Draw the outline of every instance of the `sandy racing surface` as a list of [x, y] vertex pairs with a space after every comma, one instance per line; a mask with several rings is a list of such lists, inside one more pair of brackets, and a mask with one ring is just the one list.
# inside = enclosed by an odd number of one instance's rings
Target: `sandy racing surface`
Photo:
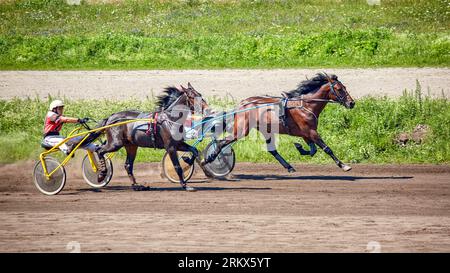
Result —
[[233, 181], [218, 181], [206, 182], [198, 171], [191, 184], [197, 188], [197, 192], [191, 193], [180, 191], [179, 186], [159, 178], [159, 164], [137, 164], [135, 172], [139, 181], [152, 187], [151, 191], [136, 192], [131, 190], [121, 162], [115, 162], [115, 176], [108, 187], [99, 191], [92, 190], [81, 179], [80, 163], [75, 160], [68, 166], [68, 180], [65, 189], [57, 196], [44, 196], [33, 186], [31, 174], [33, 162], [0, 165], [0, 251], [39, 251], [66, 252], [79, 243], [81, 252], [103, 251], [148, 252], [367, 252], [374, 250], [385, 252], [450, 252], [450, 166], [422, 165], [354, 165], [351, 172], [345, 173], [332, 165], [295, 165], [297, 173], [291, 174], [285, 173], [280, 166], [273, 164], [260, 164], [238, 163]]
[[440, 97], [444, 94], [450, 97], [450, 69], [446, 68], [381, 68], [379, 69], [289, 69], [253, 70], [183, 70], [119, 71], [0, 71], [0, 99], [9, 99], [15, 97], [36, 97], [45, 98], [50, 94], [54, 96], [64, 96], [71, 99], [95, 99], [108, 98], [115, 99], [144, 98], [148, 96], [157, 95], [165, 87], [172, 85], [186, 84], [189, 80], [203, 96], [229, 96], [240, 99], [254, 95], [266, 94], [279, 96], [280, 92], [292, 90], [306, 77], [311, 77], [316, 73], [323, 71], [336, 74], [345, 85], [352, 96], [358, 98], [367, 95], [382, 96], [380, 95], [400, 96], [405, 89], [413, 91], [416, 87], [416, 79], [421, 83], [423, 94], [427, 94], [430, 89], [430, 95]]

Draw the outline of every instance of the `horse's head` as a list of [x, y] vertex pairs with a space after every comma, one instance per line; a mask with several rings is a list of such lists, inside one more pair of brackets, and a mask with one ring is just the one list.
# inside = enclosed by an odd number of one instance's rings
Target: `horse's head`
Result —
[[340, 82], [337, 77], [338, 76], [332, 75], [331, 77], [324, 73], [328, 80], [327, 86], [328, 90], [328, 99], [335, 101], [343, 105], [347, 108], [351, 109], [355, 106], [355, 102], [347, 91], [345, 85]]
[[332, 75], [330, 76], [325, 73], [318, 73], [314, 78], [305, 80], [301, 82], [297, 88], [293, 90], [288, 92], [284, 92], [283, 96], [290, 98], [301, 97], [305, 95], [309, 95], [307, 101], [311, 102], [315, 100], [318, 102], [325, 100], [326, 101], [332, 101], [337, 102], [343, 105], [347, 108], [353, 108], [355, 105], [355, 101], [351, 97], [347, 91], [345, 86], [339, 81], [336, 75]]
[[181, 92], [183, 92], [187, 97], [187, 101], [190, 108], [194, 113], [199, 113], [204, 114], [202, 113], [208, 114], [210, 111], [209, 105], [207, 103], [203, 98], [201, 94], [188, 82], [188, 87], [186, 88], [181, 85]]

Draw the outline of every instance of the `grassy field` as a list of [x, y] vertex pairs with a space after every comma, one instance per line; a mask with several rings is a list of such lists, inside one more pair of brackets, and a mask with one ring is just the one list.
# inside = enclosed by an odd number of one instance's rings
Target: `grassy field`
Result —
[[[357, 105], [354, 109], [350, 110], [338, 105], [328, 105], [320, 118], [319, 132], [327, 143], [343, 161], [354, 163], [450, 163], [450, 102], [445, 98], [431, 98], [422, 94], [419, 85], [417, 90], [406, 93], [398, 99], [365, 97], [357, 101]], [[49, 101], [36, 99], [16, 99], [12, 100], [0, 100], [0, 162], [4, 163], [27, 159], [36, 159], [41, 149], [39, 145], [41, 138], [44, 117]], [[149, 112], [154, 106], [154, 98], [148, 98], [142, 101], [135, 100], [125, 101], [71, 101], [66, 98], [66, 114], [81, 117], [89, 116], [98, 119], [106, 117], [114, 112], [126, 109], [138, 109]], [[237, 153], [237, 161], [264, 162], [274, 162], [272, 156], [266, 152], [264, 142], [262, 138], [256, 141], [252, 139], [239, 141], [234, 147]], [[292, 162], [332, 163], [331, 159], [320, 150], [315, 157], [301, 157], [292, 145], [295, 141], [303, 144], [302, 140], [287, 136], [280, 136], [278, 150], [286, 159]], [[399, 146], [393, 141], [396, 135], [402, 132], [410, 133], [418, 123], [430, 126], [431, 131], [427, 138], [420, 144], [410, 142], [404, 147]], [[161, 161], [163, 150], [145, 149], [140, 149], [138, 153], [138, 161]], [[236, 103], [215, 98], [208, 101], [213, 108], [230, 108]], [[75, 126], [66, 124], [63, 130], [65, 134]]]
[[420, 66], [448, 66], [450, 62], [450, 5], [448, 0], [382, 0], [381, 5], [369, 6], [365, 0], [334, 1], [328, 0], [295, 1], [291, 0], [213, 1], [190, 0], [186, 1], [112, 1], [108, 4], [96, 4], [102, 1], [84, 1], [78, 6], [69, 6], [62, 0], [20, 0], [16, 1], [0, 1], [0, 69], [173, 69], [196, 68], [262, 68], [285, 67], [329, 67]]

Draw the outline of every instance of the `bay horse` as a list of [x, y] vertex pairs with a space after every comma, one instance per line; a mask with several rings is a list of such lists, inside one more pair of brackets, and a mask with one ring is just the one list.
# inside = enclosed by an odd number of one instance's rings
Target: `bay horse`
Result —
[[188, 112], [194, 113], [201, 105], [201, 112], [209, 108], [209, 107], [199, 92], [194, 89], [190, 83], [188, 83], [188, 89], [181, 86], [181, 90], [175, 87], [169, 87], [165, 88], [162, 95], [158, 96], [157, 104], [158, 108], [153, 113], [145, 113], [138, 111], [124, 111], [115, 113], [100, 122], [97, 127], [108, 125], [123, 121], [141, 118], [153, 118], [154, 122], [149, 122], [146, 130], [138, 130], [134, 122], [113, 127], [104, 130], [106, 137], [106, 142], [96, 150], [99, 158], [99, 170], [98, 181], [101, 182], [105, 177], [107, 173], [104, 155], [118, 150], [125, 146], [126, 154], [125, 168], [134, 190], [141, 190], [145, 188], [137, 183], [133, 173], [133, 166], [136, 156], [138, 147], [143, 147], [160, 149], [164, 149], [168, 152], [178, 176], [179, 176], [181, 187], [187, 191], [196, 191], [193, 187], [188, 186], [184, 180], [183, 172], [179, 162], [177, 151], [193, 152], [192, 158], [185, 157], [181, 158], [188, 164], [193, 164], [199, 153], [195, 147], [191, 146], [184, 142], [184, 129], [183, 124]]
[[[255, 96], [242, 100], [237, 107], [231, 134], [224, 139], [218, 141], [215, 151], [206, 158], [201, 161], [203, 165], [213, 161], [223, 148], [248, 135], [251, 129], [254, 128], [261, 132], [266, 141], [267, 149], [288, 172], [294, 172], [295, 170], [277, 151], [275, 145], [275, 133], [282, 134], [286, 134], [303, 138], [309, 147], [309, 151], [303, 149], [302, 145], [298, 143], [293, 144], [301, 155], [305, 155], [314, 156], [317, 150], [316, 145], [332, 158], [339, 167], [345, 171], [351, 170], [351, 167], [340, 161], [322, 139], [317, 130], [318, 126], [319, 116], [322, 111], [329, 102], [336, 102], [350, 109], [355, 106], [355, 102], [348, 93], [345, 86], [338, 79], [336, 75], [329, 76], [325, 73], [319, 73], [314, 78], [307, 80], [301, 82], [295, 90], [283, 93], [283, 97], [263, 96]], [[274, 111], [274, 106], [279, 111]]]

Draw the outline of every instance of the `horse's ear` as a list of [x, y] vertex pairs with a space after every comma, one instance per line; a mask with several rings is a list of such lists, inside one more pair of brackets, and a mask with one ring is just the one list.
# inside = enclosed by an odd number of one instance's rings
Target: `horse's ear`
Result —
[[186, 90], [186, 88], [184, 86], [180, 85], [181, 89], [180, 91], [183, 92], [187, 91]]
[[328, 74], [325, 72], [323, 72], [323, 73], [329, 82], [331, 83], [332, 81]]
[[188, 82], [188, 88], [193, 89], [194, 89], [192, 85], [191, 86], [190, 82]]

